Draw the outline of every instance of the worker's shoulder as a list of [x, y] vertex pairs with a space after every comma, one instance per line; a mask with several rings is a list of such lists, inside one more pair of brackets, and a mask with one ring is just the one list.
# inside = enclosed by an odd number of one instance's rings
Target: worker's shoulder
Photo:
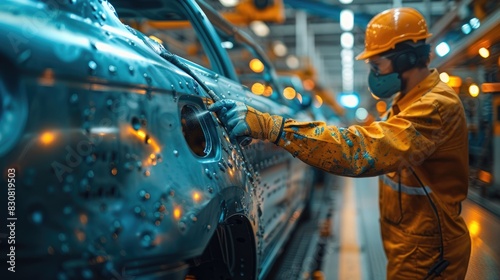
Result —
[[426, 103], [428, 102], [436, 105], [441, 107], [442, 106], [451, 105], [449, 106], [456, 105], [461, 105], [461, 101], [457, 93], [450, 87], [446, 83], [438, 82], [438, 84], [431, 89], [425, 94], [422, 96], [421, 101]]

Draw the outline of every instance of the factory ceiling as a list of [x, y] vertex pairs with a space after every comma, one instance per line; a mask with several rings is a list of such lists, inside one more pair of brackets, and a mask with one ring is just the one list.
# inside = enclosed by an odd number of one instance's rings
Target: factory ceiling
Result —
[[[430, 41], [433, 48], [443, 41], [449, 42], [452, 47], [450, 53], [444, 57], [439, 57], [433, 53], [431, 66], [448, 71], [452, 70], [467, 71], [471, 68], [476, 68], [480, 62], [476, 51], [482, 46], [491, 47], [490, 62], [498, 68], [498, 63], [500, 28], [500, 2], [493, 0], [480, 0], [476, 1], [468, 0], [414, 0], [404, 1], [354, 0], [349, 4], [343, 4], [338, 0], [325, 0], [321, 1], [305, 0], [283, 0], [284, 8], [284, 19], [280, 22], [267, 21], [270, 31], [266, 37], [258, 37], [249, 30], [260, 42], [262, 46], [270, 51], [273, 42], [280, 41], [284, 43], [289, 54], [294, 54], [298, 56], [301, 64], [312, 64], [316, 73], [318, 81], [335, 92], [342, 92], [342, 64], [341, 53], [342, 49], [340, 39], [343, 32], [339, 24], [340, 12], [346, 8], [354, 12], [354, 24], [352, 32], [354, 39], [352, 50], [354, 57], [364, 49], [364, 34], [366, 25], [373, 16], [382, 11], [393, 7], [406, 6], [418, 9], [425, 17], [433, 36]], [[368, 67], [362, 62], [354, 62], [354, 89], [362, 96], [369, 96], [366, 83], [366, 78]], [[462, 25], [469, 22], [473, 17], [479, 17], [483, 25], [466, 36], [461, 30]], [[274, 57], [270, 54], [279, 70], [287, 70], [287, 65], [284, 57]], [[204, 0], [221, 12], [227, 12], [227, 8], [221, 5], [219, 0]], [[240, 24], [241, 28], [247, 29], [248, 24]], [[255, 1], [261, 3], [270, 1]]]

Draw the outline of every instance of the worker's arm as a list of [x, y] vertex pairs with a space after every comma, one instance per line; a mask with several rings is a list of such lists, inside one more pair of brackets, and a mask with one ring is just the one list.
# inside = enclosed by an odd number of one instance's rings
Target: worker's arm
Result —
[[[224, 106], [215, 103], [219, 117], [223, 122], [228, 124], [228, 128], [234, 136], [248, 135], [258, 139], [255, 135], [264, 136], [260, 139], [268, 139], [287, 150], [293, 155], [309, 164], [335, 174], [347, 176], [372, 176], [394, 171], [407, 165], [416, 165], [421, 161], [429, 156], [431, 152], [435, 150], [438, 140], [432, 137], [434, 131], [439, 131], [441, 124], [441, 119], [430, 104], [416, 104], [406, 113], [395, 116], [384, 122], [375, 122], [368, 126], [360, 126], [354, 125], [347, 128], [327, 125], [323, 122], [301, 122], [291, 119], [286, 119], [281, 126], [277, 126], [281, 117], [261, 113], [255, 114], [248, 114], [256, 110], [242, 103], [238, 106], [228, 106], [232, 101], [227, 101]], [[231, 129], [240, 127], [249, 127], [251, 132], [241, 129]], [[221, 107], [226, 107], [228, 112], [221, 114]], [[261, 123], [272, 123], [275, 125], [262, 126]], [[255, 115], [260, 121], [254, 121]]]

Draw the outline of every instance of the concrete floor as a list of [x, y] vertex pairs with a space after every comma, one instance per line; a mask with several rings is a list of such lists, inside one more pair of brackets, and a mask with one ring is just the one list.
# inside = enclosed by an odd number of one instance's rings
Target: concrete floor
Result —
[[[329, 188], [334, 194], [335, 207], [334, 212], [333, 241], [330, 245], [329, 255], [325, 256], [323, 274], [325, 279], [377, 280], [386, 278], [385, 267], [387, 262], [382, 248], [379, 230], [378, 191], [377, 178], [352, 178], [329, 176], [324, 187]], [[500, 243], [498, 239], [500, 235], [500, 218], [468, 198], [463, 204], [463, 216], [468, 225], [472, 239], [472, 252], [466, 280], [481, 279], [487, 280], [500, 279]]]

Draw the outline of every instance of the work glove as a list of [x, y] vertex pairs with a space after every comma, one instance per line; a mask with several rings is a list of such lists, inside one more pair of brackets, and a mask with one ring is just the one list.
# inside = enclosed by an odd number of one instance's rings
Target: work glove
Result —
[[247, 136], [258, 139], [266, 140], [266, 139], [274, 143], [278, 142], [280, 133], [281, 133], [284, 121], [283, 117], [275, 115], [271, 115], [267, 113], [263, 113], [241, 102], [228, 99], [223, 99], [225, 100], [218, 101], [208, 107], [208, 110], [216, 113], [219, 119], [228, 131], [231, 139], [240, 139], [243, 137]]

